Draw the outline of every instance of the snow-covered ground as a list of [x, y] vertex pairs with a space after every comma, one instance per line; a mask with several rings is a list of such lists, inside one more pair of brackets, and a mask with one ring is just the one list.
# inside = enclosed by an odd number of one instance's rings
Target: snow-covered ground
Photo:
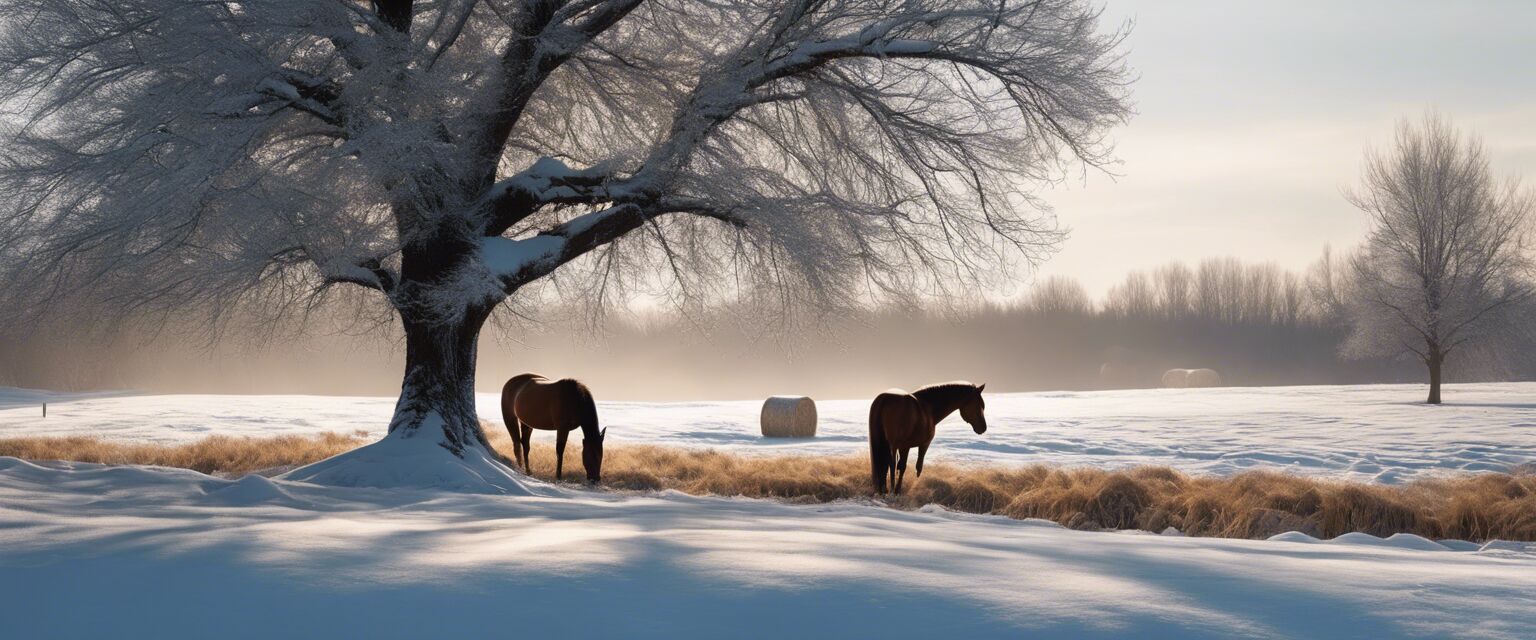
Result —
[[[1375, 638], [1404, 637], [1530, 638], [1536, 623], [1536, 544], [1475, 544], [1353, 534], [1325, 542], [1294, 533], [1263, 541], [1070, 531], [1051, 523], [927, 510], [910, 514], [860, 502], [802, 507], [757, 500], [580, 491], [511, 478], [515, 495], [328, 486], [253, 475], [235, 482], [174, 469], [0, 460], [0, 638], [295, 637], [690, 637]], [[1158, 463], [1213, 474], [1276, 463], [1301, 472], [1395, 481], [1431, 470], [1499, 469], [1536, 457], [1536, 383], [1452, 386], [1447, 407], [1416, 406], [1421, 388], [1406, 386], [1000, 394], [988, 396], [989, 433], [980, 438], [956, 422], [944, 424], [933, 460], [1123, 465]], [[0, 436], [90, 434], [141, 441], [184, 442], [212, 434], [257, 435], [361, 430], [377, 435], [392, 409], [388, 398], [94, 395], [0, 390]], [[602, 403], [611, 441], [714, 447], [746, 452], [845, 453], [863, 451], [865, 400], [822, 402], [821, 434], [813, 440], [765, 441], [756, 436], [757, 402]], [[391, 439], [373, 455], [448, 455]], [[437, 470], [405, 459], [402, 478], [416, 484]], [[496, 398], [483, 396], [481, 411], [495, 418]]]
[[0, 638], [424, 638], [428, 637], [631, 638], [1363, 638], [1446, 637], [1528, 639], [1536, 623], [1536, 546], [1502, 545], [1462, 553], [1410, 535], [1384, 540], [1359, 535], [1329, 542], [1250, 541], [1071, 531], [1050, 523], [929, 511], [910, 513], [852, 503], [798, 507], [758, 500], [596, 493], [533, 485], [534, 496], [327, 487], [251, 476], [235, 482], [175, 469], [26, 462], [0, 457]]
[[[1160, 463], [1193, 472], [1223, 474], [1256, 467], [1280, 467], [1294, 472], [1393, 483], [1427, 472], [1499, 470], [1536, 460], [1536, 383], [1447, 385], [1445, 406], [1424, 406], [1422, 385], [1325, 386], [987, 394], [988, 433], [977, 437], [954, 416], [941, 425], [931, 460], [939, 462], [1040, 463], [1118, 467]], [[327, 431], [381, 433], [393, 408], [394, 398], [295, 396], [126, 395], [49, 397], [38, 392], [0, 389], [0, 436], [87, 434], [142, 441], [177, 442], [218, 434], [263, 436]], [[820, 401], [820, 429], [815, 439], [765, 440], [758, 435], [759, 401], [662, 403], [600, 402], [599, 411], [612, 443], [644, 443], [770, 453], [857, 453], [865, 451], [868, 399]], [[481, 417], [500, 423], [499, 398], [483, 393], [479, 399]], [[42, 420], [39, 403], [49, 401], [49, 417]]]

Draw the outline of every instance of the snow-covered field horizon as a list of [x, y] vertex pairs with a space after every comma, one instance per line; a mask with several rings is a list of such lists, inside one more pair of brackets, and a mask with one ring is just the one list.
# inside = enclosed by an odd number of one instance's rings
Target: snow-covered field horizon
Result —
[[[1192, 473], [1227, 474], [1260, 467], [1300, 474], [1393, 484], [1431, 473], [1505, 470], [1536, 461], [1536, 382], [1447, 384], [1445, 406], [1422, 405], [1423, 385], [1363, 385], [1015, 393], [987, 394], [988, 433], [977, 437], [954, 416], [941, 424], [930, 459], [952, 463], [1022, 464], [1033, 463], [1116, 468], [1162, 464]], [[336, 432], [382, 436], [396, 399], [385, 397], [195, 395], [70, 394], [0, 388], [0, 436], [93, 435], [112, 439], [161, 443], [185, 442], [211, 435], [266, 436]], [[610, 428], [610, 443], [713, 448], [737, 453], [860, 454], [866, 452], [868, 399], [819, 401], [819, 434], [813, 439], [763, 439], [758, 432], [759, 401], [666, 402], [598, 402], [603, 424]], [[477, 403], [481, 418], [500, 425], [499, 396], [479, 393]], [[50, 402], [48, 418], [42, 419], [39, 403]], [[535, 445], [548, 446], [553, 438], [539, 438]]]

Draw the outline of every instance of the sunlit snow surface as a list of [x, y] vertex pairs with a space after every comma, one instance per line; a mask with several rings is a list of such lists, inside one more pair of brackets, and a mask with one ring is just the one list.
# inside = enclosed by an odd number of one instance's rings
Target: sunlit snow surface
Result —
[[913, 514], [854, 502], [802, 507], [758, 500], [586, 492], [533, 483], [535, 495], [507, 496], [424, 490], [330, 487], [251, 476], [234, 482], [176, 469], [27, 462], [0, 457], [0, 635], [9, 638], [414, 638], [435, 637], [628, 638], [1392, 638], [1412, 636], [1525, 639], [1536, 622], [1536, 549], [1521, 544], [1461, 553], [1413, 536], [1384, 540], [1362, 535], [1323, 543], [1294, 533], [1281, 542], [1070, 531], [1050, 523], [924, 510]]
[[[1225, 474], [1249, 468], [1282, 468], [1299, 473], [1396, 483], [1426, 472], [1500, 470], [1536, 460], [1536, 383], [1448, 385], [1443, 406], [1425, 406], [1423, 385], [1320, 386], [987, 394], [988, 433], [978, 437], [954, 415], [940, 426], [932, 462], [1039, 463], [1120, 467], [1158, 463], [1197, 473]], [[393, 408], [394, 398], [291, 396], [126, 395], [102, 397], [60, 396], [50, 400], [48, 419], [40, 418], [40, 392], [0, 390], [0, 436], [91, 434], [120, 439], [160, 442], [188, 441], [213, 434], [268, 436], [276, 434], [362, 431], [380, 437]], [[599, 402], [599, 412], [612, 444], [637, 443], [714, 448], [739, 452], [842, 454], [866, 452], [868, 399], [819, 401], [819, 435], [813, 439], [762, 439], [758, 430], [759, 401], [659, 403]], [[499, 398], [491, 394], [479, 395], [481, 417], [500, 425]]]
[[[1292, 531], [1267, 541], [1071, 531], [1046, 522], [950, 513], [934, 508], [905, 513], [858, 500], [816, 506], [662, 493], [591, 492], [514, 478], [528, 490], [506, 495], [413, 488], [392, 473], [376, 474], [389, 488], [330, 486], [256, 476], [230, 481], [176, 469], [0, 459], [0, 637], [7, 638], [635, 638], [1454, 638], [1528, 639], [1536, 623], [1536, 544], [1502, 542], [1487, 545], [1353, 534], [1323, 542]], [[938, 454], [948, 460], [1129, 464], [1160, 462], [1212, 473], [1306, 457], [1297, 470], [1338, 475], [1492, 468], [1531, 457], [1531, 384], [1458, 386], [1447, 391], [1455, 406], [1414, 406], [1415, 386], [1000, 395], [989, 398], [990, 431], [981, 439], [959, 424], [945, 424]], [[390, 400], [362, 398], [161, 396], [90, 397], [11, 391], [0, 415], [0, 435], [91, 433], [144, 441], [185, 441], [213, 433], [251, 435], [378, 428], [389, 415]], [[757, 403], [604, 404], [611, 439], [752, 451], [859, 452], [864, 402], [823, 402], [822, 436], [813, 441], [765, 443], [754, 436]], [[453, 459], [426, 440], [397, 452], [427, 475]]]

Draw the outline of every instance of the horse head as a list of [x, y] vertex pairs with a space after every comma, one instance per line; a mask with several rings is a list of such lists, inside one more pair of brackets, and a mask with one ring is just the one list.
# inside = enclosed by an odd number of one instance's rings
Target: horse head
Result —
[[582, 458], [588, 481], [595, 484], [600, 481], [601, 469], [603, 458], [603, 445], [606, 435], [606, 426], [595, 436], [583, 438]]
[[975, 386], [975, 395], [967, 400], [959, 408], [962, 419], [971, 425], [976, 434], [983, 434], [987, 429], [986, 419], [984, 414], [985, 404], [982, 394], [985, 384]]

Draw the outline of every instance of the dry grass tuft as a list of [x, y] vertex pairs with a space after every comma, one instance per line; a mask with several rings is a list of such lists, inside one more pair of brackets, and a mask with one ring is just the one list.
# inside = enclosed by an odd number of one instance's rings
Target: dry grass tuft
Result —
[[[928, 464], [921, 480], [907, 474], [905, 495], [881, 498], [892, 507], [911, 510], [931, 503], [964, 512], [1047, 519], [1078, 529], [1140, 529], [1157, 532], [1171, 526], [1193, 536], [1261, 538], [1292, 529], [1327, 538], [1358, 530], [1382, 537], [1401, 532], [1437, 539], [1536, 541], [1536, 470], [1454, 475], [1389, 486], [1332, 481], [1257, 470], [1226, 477], [1190, 476], [1166, 467], [1146, 467], [1113, 472], [1097, 469], [1036, 466], [999, 468]], [[868, 461], [864, 456], [744, 456], [709, 450], [611, 445], [606, 450], [602, 486], [619, 490], [674, 490], [697, 495], [741, 496], [813, 503], [870, 497]], [[365, 443], [361, 435], [326, 434], [313, 437], [239, 438], [216, 436], [186, 445], [121, 444], [89, 437], [0, 439], [0, 456], [107, 463], [173, 466], [230, 476], [290, 468], [340, 453]], [[534, 476], [553, 481], [555, 462], [551, 437], [536, 440], [532, 452]], [[574, 437], [566, 453], [566, 482], [581, 482], [580, 439]], [[511, 444], [503, 429], [487, 428], [491, 444], [510, 461]]]
[[[905, 495], [881, 498], [890, 506], [909, 510], [933, 503], [956, 511], [1044, 519], [1080, 529], [1139, 529], [1158, 532], [1170, 526], [1192, 536], [1262, 538], [1286, 531], [1299, 531], [1325, 538], [1356, 531], [1384, 537], [1396, 533], [1412, 533], [1433, 539], [1536, 541], [1536, 470], [1516, 469], [1511, 473], [1462, 474], [1391, 486], [1318, 479], [1268, 471], [1252, 471], [1225, 477], [1190, 476], [1167, 467], [1145, 467], [1113, 472], [1097, 469], [1035, 466], [1004, 468], [927, 464], [923, 478], [915, 480], [909, 468]], [[743, 456], [708, 450], [608, 445], [602, 484], [608, 488], [643, 490], [670, 489], [692, 494], [738, 496], [820, 502], [870, 496], [868, 460], [862, 456]], [[532, 452], [534, 476], [554, 481], [553, 444], [536, 440]], [[568, 483], [582, 479], [579, 443], [573, 440], [566, 453]], [[509, 455], [511, 442], [491, 430], [493, 445]]]
[[352, 434], [326, 433], [315, 436], [282, 436], [267, 438], [212, 436], [188, 444], [168, 445], [117, 442], [89, 436], [16, 438], [0, 439], [0, 455], [35, 460], [64, 460], [95, 463], [149, 465], [185, 468], [209, 474], [239, 476], [255, 472], [294, 467], [318, 461], [355, 448], [366, 443], [363, 432]]

